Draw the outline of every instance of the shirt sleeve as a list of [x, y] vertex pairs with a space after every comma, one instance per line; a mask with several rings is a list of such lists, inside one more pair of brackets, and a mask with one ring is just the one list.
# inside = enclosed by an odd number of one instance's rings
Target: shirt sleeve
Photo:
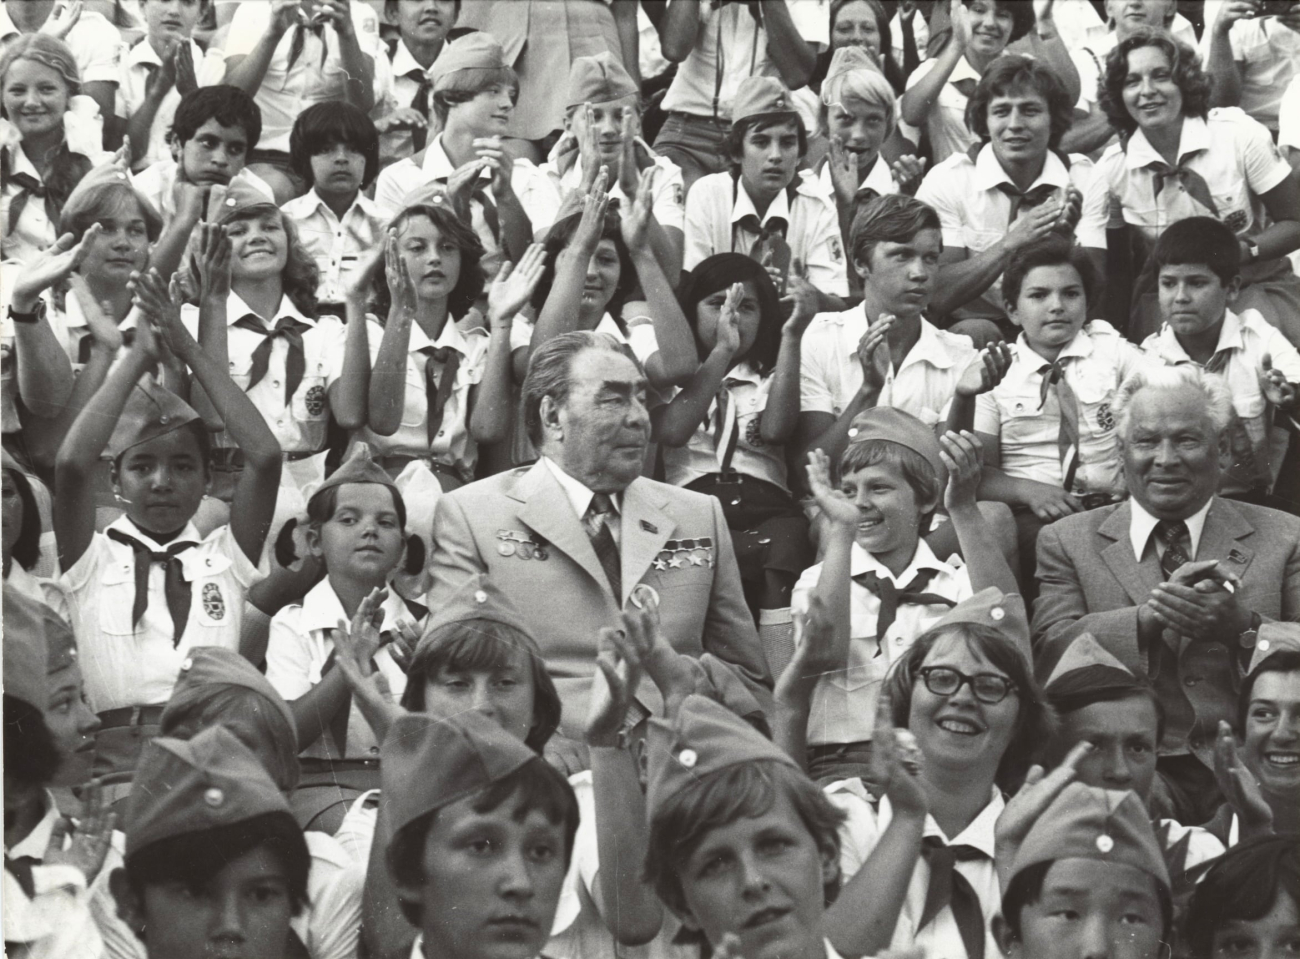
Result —
[[250, 588], [266, 576], [267, 572], [261, 565], [261, 556], [257, 563], [250, 559], [236, 540], [230, 525], [225, 525], [213, 531], [206, 539], [204, 545], [211, 544], [215, 550], [231, 559], [231, 573], [238, 584], [246, 590]]
[[714, 212], [710, 188], [713, 183], [697, 181], [686, 197], [685, 215], [684, 257], [683, 269], [692, 269], [715, 252], [712, 241], [712, 225], [710, 218]]
[[1080, 217], [1074, 231], [1077, 244], [1085, 248], [1106, 249], [1106, 230], [1109, 212], [1106, 205], [1100, 205], [1095, 202], [1089, 207], [1087, 200], [1094, 181], [1100, 176], [1094, 164], [1085, 157], [1073, 157], [1070, 173], [1072, 182], [1083, 196]]
[[844, 250], [837, 215], [833, 205], [816, 200], [819, 210], [809, 219], [808, 234], [805, 239], [806, 258], [805, 263], [809, 282], [816, 288], [824, 293], [840, 297], [848, 296], [848, 285]]
[[78, 594], [87, 588], [91, 581], [99, 576], [106, 557], [107, 542], [103, 533], [96, 533], [85, 551], [72, 566], [65, 570], [60, 578], [60, 584], [71, 596], [71, 601], [75, 603]]
[[313, 664], [311, 636], [300, 629], [301, 606], [290, 606], [278, 612], [271, 621], [266, 656], [266, 679], [285, 700], [291, 702], [305, 695], [320, 679], [320, 664]]
[[122, 40], [119, 32], [103, 15], [87, 12], [69, 33], [67, 39], [69, 47], [74, 51], [82, 83], [101, 82], [119, 83], [122, 54]]
[[1265, 350], [1270, 356], [1273, 368], [1280, 370], [1291, 384], [1300, 384], [1300, 353], [1275, 326], [1268, 324], [1265, 333]]
[[550, 227], [554, 222], [562, 201], [558, 184], [546, 166], [538, 167], [528, 160], [523, 158], [515, 160], [512, 174], [511, 185], [530, 222], [534, 235]]
[[1000, 411], [992, 390], [977, 396], [974, 420], [974, 431], [994, 436], [1000, 436]]
[[407, 191], [403, 186], [402, 179], [402, 170], [413, 168], [414, 164], [408, 159], [404, 159], [382, 171], [377, 180], [375, 192], [375, 202], [389, 214], [394, 214], [404, 208], [403, 200]]
[[932, 207], [939, 216], [944, 248], [965, 248], [966, 244], [962, 227], [963, 219], [959, 196], [952, 195], [951, 186], [959, 195], [965, 178], [956, 176], [956, 169], [944, 163], [927, 174], [917, 192], [917, 199]]
[[684, 181], [680, 168], [670, 161], [663, 160], [657, 164], [658, 170], [655, 180], [655, 194], [653, 206], [653, 213], [660, 226], [684, 230], [685, 210], [684, 206], [685, 200]]
[[[1083, 191], [1083, 199], [1079, 224], [1091, 239], [1096, 240], [1095, 232], [1099, 223], [1101, 229], [1099, 242], [1093, 248], [1106, 249], [1106, 231], [1110, 216], [1110, 204], [1108, 182], [1106, 174], [1105, 159], [1093, 168], [1092, 175]], [[1092, 245], [1079, 237], [1080, 244], [1084, 246]]]
[[1239, 117], [1234, 131], [1237, 138], [1238, 150], [1250, 189], [1257, 196], [1267, 193], [1291, 176], [1291, 167], [1281, 156], [1267, 128], [1243, 113]]
[[1279, 105], [1279, 129], [1278, 146], [1300, 150], [1300, 75], [1296, 75], [1289, 84]]
[[311, 898], [309, 909], [307, 947], [312, 959], [351, 959], [356, 956], [361, 924], [361, 916], [366, 864], [353, 862], [343, 848], [330, 836], [319, 833], [309, 840], [312, 862], [309, 890]]
[[824, 368], [825, 357], [820, 354], [826, 349], [826, 340], [833, 332], [829, 330], [822, 330], [817, 337], [811, 340], [805, 337], [804, 347], [801, 353], [800, 376], [800, 412], [823, 412], [833, 414], [835, 405], [835, 399], [825, 377]]
[[823, 50], [829, 47], [830, 10], [826, 0], [785, 0], [793, 22], [801, 37], [807, 42]]
[[225, 58], [249, 54], [254, 50], [262, 36], [268, 33], [270, 28], [271, 4], [259, 4], [239, 3], [231, 23], [224, 47]]

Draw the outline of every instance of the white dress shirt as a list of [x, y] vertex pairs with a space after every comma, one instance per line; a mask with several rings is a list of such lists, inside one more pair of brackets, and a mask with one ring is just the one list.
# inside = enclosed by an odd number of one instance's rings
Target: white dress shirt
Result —
[[[595, 493], [578, 480], [570, 475], [556, 462], [548, 456], [542, 456], [541, 459], [559, 483], [570, 502], [580, 522], [585, 518]], [[608, 493], [613, 507], [612, 513], [606, 514], [605, 525], [610, 531], [616, 543], [621, 544], [621, 491]]]
[[[140, 110], [146, 98], [149, 79], [152, 74], [162, 68], [162, 59], [146, 36], [129, 49], [120, 67], [116, 108], [116, 115], [127, 121]], [[174, 84], [160, 103], [151, 126], [147, 148], [143, 154], [132, 159], [133, 167], [139, 168], [171, 157], [167, 141], [171, 131], [175, 111], [181, 100], [181, 95]], [[204, 87], [220, 83], [224, 77], [224, 66], [220, 60], [210, 57], [192, 39], [188, 41], [198, 87]]]
[[342, 218], [338, 217], [313, 188], [304, 195], [289, 201], [280, 209], [296, 223], [300, 240], [317, 263], [320, 274], [318, 301], [323, 304], [340, 304], [344, 302], [346, 291], [367, 256], [384, 242], [385, 228], [391, 218], [389, 212], [360, 192]]
[[[1148, 543], [1152, 538], [1152, 534], [1160, 520], [1149, 513], [1136, 498], [1130, 498], [1131, 518], [1129, 534], [1135, 560], [1140, 563]], [[1190, 559], [1195, 560], [1205, 523], [1213, 498], [1209, 498], [1201, 508], [1184, 520], [1188, 530], [1190, 543]], [[1166, 548], [1156, 540], [1157, 556], [1162, 557]]]

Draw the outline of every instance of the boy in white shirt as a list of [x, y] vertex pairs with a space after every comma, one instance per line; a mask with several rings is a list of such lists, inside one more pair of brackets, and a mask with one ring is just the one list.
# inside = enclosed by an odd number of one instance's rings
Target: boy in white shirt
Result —
[[375, 64], [390, 76], [382, 103], [375, 110], [377, 128], [381, 136], [380, 159], [383, 167], [424, 149], [427, 142], [432, 111], [432, 91], [427, 72], [444, 48], [448, 31], [453, 27], [459, 15], [461, 0], [385, 0], [383, 10], [384, 22], [397, 27], [398, 33], [386, 66], [377, 59]]
[[1281, 119], [1281, 102], [1288, 85], [1297, 74], [1300, 60], [1300, 10], [1291, 5], [1288, 11], [1279, 15], [1267, 14], [1258, 0], [1222, 4], [1215, 20], [1202, 37], [1200, 50], [1206, 71], [1213, 76], [1215, 87], [1210, 106], [1237, 106], [1277, 135]]
[[709, 256], [723, 252], [741, 252], [763, 263], [783, 294], [789, 269], [797, 259], [805, 266], [807, 280], [821, 294], [819, 309], [838, 310], [848, 292], [846, 265], [834, 195], [821, 188], [815, 175], [797, 168], [807, 151], [807, 133], [789, 92], [779, 80], [753, 76], [739, 85], [726, 147], [733, 170], [700, 178], [687, 196], [684, 268], [690, 269]]
[[1259, 504], [1276, 505], [1269, 495], [1278, 479], [1290, 432], [1293, 441], [1296, 427], [1292, 421], [1300, 378], [1300, 354], [1278, 329], [1251, 308], [1238, 315], [1229, 308], [1241, 284], [1239, 241], [1228, 227], [1211, 217], [1190, 217], [1169, 227], [1157, 242], [1151, 257], [1159, 272], [1158, 292], [1164, 324], [1141, 345], [1153, 358], [1168, 365], [1192, 363], [1225, 377], [1231, 391], [1236, 415], [1228, 433], [1231, 444], [1231, 465], [1223, 472], [1220, 494]]

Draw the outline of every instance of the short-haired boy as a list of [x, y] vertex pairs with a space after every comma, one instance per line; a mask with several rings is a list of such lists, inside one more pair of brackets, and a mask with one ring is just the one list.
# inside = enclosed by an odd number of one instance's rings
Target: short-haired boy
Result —
[[606, 51], [592, 56], [575, 58], [570, 69], [564, 133], [548, 161], [540, 166], [516, 164], [516, 189], [536, 235], [548, 230], [562, 212], [579, 209], [574, 203], [591, 192], [601, 167], [608, 169], [610, 198], [618, 200], [625, 215], [632, 207], [642, 169], [652, 166], [656, 169], [649, 237], [656, 256], [671, 280], [679, 273], [683, 257], [684, 193], [681, 170], [669, 159], [651, 153], [640, 135], [640, 95], [638, 86], [614, 55]]
[[169, 157], [168, 142], [174, 115], [182, 96], [200, 87], [220, 83], [224, 71], [218, 59], [207, 59], [205, 52], [193, 39], [193, 32], [205, 13], [210, 0], [142, 0], [140, 6], [147, 32], [126, 53], [121, 62], [116, 112], [126, 123], [133, 156], [132, 167], [137, 171]]
[[[974, 501], [979, 479], [979, 445], [972, 434], [947, 434], [941, 442], [920, 420], [896, 409], [882, 407], [866, 411], [857, 421], [858, 433], [840, 460], [838, 488], [832, 486], [825, 454], [810, 454], [809, 484], [827, 525], [822, 535], [824, 561], [803, 572], [792, 594], [791, 607], [798, 623], [813, 597], [820, 597], [833, 618], [837, 650], [845, 651], [843, 666], [821, 679], [813, 692], [807, 726], [810, 774], [820, 782], [870, 776], [870, 746], [879, 689], [887, 673], [913, 640], [975, 591], [991, 586], [1014, 593], [1017, 585], [992, 533]], [[964, 555], [981, 559], [965, 567], [938, 559], [923, 538], [940, 503], [946, 506]], [[799, 629], [795, 644], [806, 641]]]
[[310, 187], [307, 193], [282, 205], [282, 211], [295, 222], [300, 240], [317, 263], [321, 275], [317, 292], [318, 310], [343, 317], [345, 293], [365, 257], [384, 242], [384, 228], [391, 216], [362, 192], [373, 183], [379, 172], [379, 138], [371, 119], [349, 103], [330, 102], [311, 105], [297, 118], [290, 139], [290, 157], [295, 171]]
[[813, 173], [798, 169], [807, 152], [807, 132], [788, 90], [778, 79], [752, 76], [742, 82], [737, 92], [726, 147], [732, 170], [701, 177], [692, 187], [686, 201], [684, 268], [690, 269], [708, 257], [721, 252], [741, 252], [765, 264], [780, 290], [784, 291], [786, 278], [796, 259], [805, 267], [807, 280], [822, 294], [820, 309], [838, 309], [848, 290], [845, 258], [834, 195], [824, 190]]
[[1143, 350], [1167, 366], [1190, 363], [1225, 377], [1231, 392], [1236, 416], [1229, 429], [1232, 461], [1222, 474], [1221, 495], [1262, 504], [1277, 481], [1287, 441], [1285, 422], [1294, 414], [1300, 377], [1300, 352], [1255, 309], [1234, 313], [1230, 308], [1241, 286], [1241, 244], [1230, 228], [1210, 217], [1191, 217], [1173, 224], [1159, 237], [1151, 256], [1158, 273], [1158, 296], [1164, 325], [1142, 343]]
[[652, 717], [647, 737], [649, 830], [646, 875], [661, 900], [687, 928], [706, 938], [715, 955], [759, 959], [839, 959], [824, 931], [826, 892], [839, 887], [839, 829], [845, 816], [785, 753], [721, 704], [696, 694], [686, 697], [671, 722]]
[[387, 165], [423, 150], [427, 142], [431, 113], [431, 83], [426, 73], [444, 49], [448, 33], [460, 16], [461, 0], [384, 0], [383, 21], [397, 29], [398, 37], [390, 45], [387, 67], [376, 59], [376, 66], [391, 76], [383, 99], [374, 112], [381, 145], [380, 149], [381, 165]]
[[491, 280], [504, 258], [516, 263], [532, 239], [533, 229], [512, 185], [514, 165], [502, 146], [518, 94], [518, 78], [508, 65], [502, 46], [487, 34], [474, 31], [446, 45], [429, 70], [433, 122], [441, 127], [441, 133], [430, 139], [423, 150], [384, 169], [376, 180], [375, 201], [393, 215], [415, 202], [428, 200], [435, 193], [445, 193], [458, 210], [467, 210], [473, 228], [485, 248], [484, 271]]
[[570, 784], [538, 754], [480, 711], [467, 711], [447, 720], [411, 713], [395, 721], [383, 745], [382, 794], [392, 830], [386, 861], [406, 918], [422, 932], [410, 955], [462, 959], [534, 959], [550, 935], [578, 824], [578, 807]]
[[976, 398], [975, 431], [985, 446], [985, 471], [979, 496], [1008, 504], [1015, 515], [1024, 584], [1033, 582], [1037, 534], [1042, 525], [1079, 511], [1118, 501], [1125, 493], [1122, 463], [1111, 405], [1123, 379], [1150, 360], [1104, 320], [1087, 320], [1089, 304], [1095, 302], [1099, 283], [1088, 253], [1062, 237], [1047, 237], [1015, 251], [1008, 264], [1001, 286], [1010, 321], [1022, 330], [1011, 350], [1012, 362], [1001, 382]]
[[1075, 782], [1067, 784], [1037, 817], [1014, 849], [1004, 848], [999, 822], [998, 866], [1002, 882], [1002, 915], [994, 919], [994, 933], [1004, 954], [1015, 959], [1065, 956], [1122, 955], [1136, 959], [1158, 959], [1165, 954], [1172, 934], [1173, 916], [1171, 885], [1165, 861], [1140, 799], [1131, 791], [1105, 790]]
[[243, 947], [242, 955], [275, 957], [291, 955], [291, 942], [301, 950], [289, 922], [306, 904], [311, 861], [308, 847], [289, 810], [287, 801], [254, 753], [224, 726], [213, 726], [186, 741], [158, 737], [145, 747], [137, 772], [139, 787], [132, 795], [127, 811], [125, 864], [110, 877], [120, 916], [142, 941], [149, 959], [224, 954], [234, 943]]
[[[258, 565], [279, 492], [281, 453], [273, 432], [226, 370], [201, 349], [179, 320], [179, 303], [141, 312], [133, 343], [71, 426], [56, 457], [54, 521], [70, 615], [79, 642], [87, 694], [103, 725], [96, 735], [96, 773], [128, 783], [143, 744], [153, 734], [189, 647], [216, 645], [238, 650], [246, 592], [261, 576]], [[230, 524], [201, 536], [192, 520], [211, 483], [208, 428], [190, 406], [154, 382], [148, 371], [160, 361], [164, 335], [173, 354], [190, 368], [247, 463], [235, 490]], [[105, 452], [112, 458], [112, 487], [126, 513], [99, 533], [95, 523], [99, 460]], [[162, 286], [156, 276], [136, 280], [138, 302], [142, 283]], [[159, 316], [156, 331], [149, 316]]]
[[1296, 951], [1300, 913], [1300, 846], [1295, 833], [1281, 833], [1244, 842], [1231, 848], [1209, 871], [1193, 893], [1182, 932], [1183, 942], [1193, 959], [1233, 955], [1257, 957], [1283, 956]]

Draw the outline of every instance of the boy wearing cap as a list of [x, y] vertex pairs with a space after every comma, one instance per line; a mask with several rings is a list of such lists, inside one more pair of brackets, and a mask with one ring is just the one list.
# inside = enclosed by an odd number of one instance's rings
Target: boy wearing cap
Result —
[[707, 940], [715, 953], [754, 959], [839, 959], [823, 932], [826, 891], [838, 887], [841, 812], [783, 751], [722, 705], [698, 695], [686, 696], [673, 719], [651, 718], [647, 740], [648, 765], [647, 808], [650, 825], [645, 875], [663, 902], [691, 932]]
[[640, 136], [640, 89], [615, 56], [607, 51], [592, 56], [575, 58], [570, 70], [564, 133], [547, 162], [539, 167], [518, 163], [516, 188], [536, 235], [544, 232], [559, 218], [560, 210], [571, 210], [575, 201], [591, 192], [602, 165], [609, 170], [609, 198], [619, 201], [623, 214], [632, 208], [641, 172], [650, 165], [656, 168], [649, 242], [670, 280], [680, 272], [683, 252], [684, 194], [681, 170], [669, 159], [652, 153]]
[[1171, 937], [1173, 913], [1170, 881], [1164, 858], [1140, 799], [1131, 791], [1105, 790], [1076, 782], [1067, 784], [1034, 821], [1016, 848], [1005, 848], [1000, 840], [998, 854], [1003, 891], [1001, 915], [994, 918], [994, 932], [1003, 954], [1014, 959], [1067, 956], [1123, 955], [1138, 959], [1159, 959]]
[[703, 177], [693, 185], [686, 203], [684, 268], [690, 269], [709, 256], [722, 252], [741, 252], [761, 262], [772, 274], [779, 290], [784, 294], [787, 274], [796, 260], [801, 264], [807, 279], [820, 294], [821, 309], [838, 309], [848, 292], [846, 265], [834, 195], [822, 189], [813, 173], [797, 169], [807, 152], [807, 132], [787, 88], [776, 78], [752, 77], [742, 82], [737, 92], [726, 147], [732, 170]]
[[[247, 396], [197, 343], [180, 322], [178, 308], [158, 310], [163, 331], [155, 331], [147, 313], [141, 313], [134, 342], [69, 430], [57, 456], [55, 525], [71, 619], [80, 645], [87, 692], [104, 725], [96, 737], [96, 771], [128, 782], [141, 746], [156, 725], [188, 648], [214, 644], [238, 650], [245, 593], [261, 576], [257, 565], [277, 501], [281, 456], [276, 439]], [[231, 522], [202, 537], [191, 521], [210, 483], [208, 430], [193, 409], [144, 374], [159, 361], [164, 334], [173, 354], [190, 369], [247, 461], [235, 491]], [[102, 453], [112, 457], [112, 486], [127, 512], [101, 533], [95, 530], [95, 473]], [[137, 279], [137, 295], [147, 283]]]
[[290, 921], [306, 904], [310, 853], [281, 793], [254, 755], [228, 729], [217, 725], [186, 741], [159, 737], [146, 746], [137, 773], [140, 788], [134, 792], [127, 811], [125, 864], [110, 877], [119, 913], [144, 944], [149, 959], [221, 954], [274, 957], [290, 955]]
[[479, 711], [469, 711], [447, 720], [412, 713], [395, 721], [384, 743], [382, 802], [386, 803], [392, 838], [387, 848], [387, 864], [407, 919], [422, 932], [410, 954], [445, 959], [534, 959], [550, 934], [578, 823], [578, 808], [572, 789], [562, 775], [530, 748]]
[[433, 195], [444, 193], [458, 211], [469, 211], [468, 219], [486, 250], [483, 265], [488, 278], [494, 277], [503, 258], [517, 263], [533, 236], [532, 227], [512, 184], [514, 165], [501, 146], [518, 96], [518, 80], [500, 45], [489, 35], [475, 31], [448, 44], [427, 72], [431, 87], [432, 114], [442, 129], [421, 151], [382, 170], [376, 183], [375, 201], [394, 215], [413, 203], [426, 201]]
[[[793, 591], [792, 611], [806, 613], [813, 596], [820, 597], [832, 616], [837, 646], [845, 653], [843, 667], [819, 680], [808, 706], [809, 772], [819, 782], [870, 776], [871, 737], [879, 689], [890, 667], [916, 639], [958, 603], [988, 586], [1015, 593], [1016, 581], [974, 500], [979, 481], [980, 444], [971, 433], [947, 433], [940, 441], [917, 419], [897, 409], [878, 407], [858, 418], [858, 433], [840, 461], [840, 487], [832, 487], [828, 459], [816, 450], [809, 455], [808, 482], [828, 525], [821, 539], [827, 545], [822, 562], [804, 571]], [[940, 561], [922, 537], [942, 497], [964, 555], [981, 559], [967, 566]], [[796, 645], [805, 639], [797, 630]]]

